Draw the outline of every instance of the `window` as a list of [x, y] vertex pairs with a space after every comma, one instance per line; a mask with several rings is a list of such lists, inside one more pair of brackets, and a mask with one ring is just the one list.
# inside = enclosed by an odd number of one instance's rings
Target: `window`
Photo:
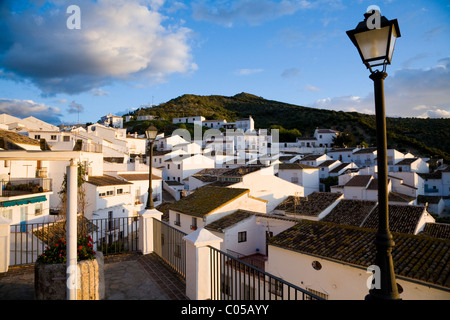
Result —
[[3, 209], [0, 213], [0, 215], [7, 219], [12, 220], [12, 209]]
[[176, 245], [174, 251], [174, 256], [178, 258], [181, 258], [181, 245]]
[[196, 230], [197, 228], [197, 218], [193, 217], [192, 216], [192, 221], [191, 230]]
[[66, 142], [70, 141], [70, 136], [64, 136], [63, 139], [64, 142]]
[[106, 195], [109, 196], [115, 195], [114, 194], [114, 190], [108, 190], [107, 192], [106, 190]]
[[43, 206], [42, 203], [39, 203], [35, 205], [35, 216], [40, 215], [41, 215], [43, 210]]
[[247, 240], [247, 232], [245, 231], [241, 232], [238, 232], [238, 241], [239, 243], [244, 242], [248, 241]]
[[179, 170], [181, 169], [181, 165], [179, 163], [177, 166], [178, 171]]
[[278, 296], [281, 297], [283, 296], [283, 286], [282, 282], [276, 279], [272, 278], [270, 278], [269, 287], [269, 292]]
[[141, 203], [140, 200], [140, 187], [137, 187], [135, 191], [135, 204], [139, 204]]
[[[308, 288], [306, 288], [307, 291], [313, 294], [326, 300], [328, 300], [328, 294], [315, 290]], [[313, 300], [312, 299], [310, 296], [306, 295], [305, 295], [305, 299]]]
[[35, 135], [34, 138], [36, 139], [40, 139], [41, 136], [39, 135]]
[[181, 226], [180, 218], [180, 214], [177, 213], [176, 216], [176, 220], [175, 218], [174, 224], [178, 226]]
[[123, 189], [117, 189], [117, 194], [123, 194]]
[[322, 266], [320, 262], [318, 261], [313, 261], [312, 263], [312, 267], [316, 270], [321, 270], [322, 268]]
[[167, 164], [167, 169], [170, 169], [170, 164]]
[[221, 290], [223, 294], [227, 295], [231, 295], [232, 281], [231, 277], [223, 275], [222, 277]]
[[51, 140], [57, 140], [57, 136], [55, 135], [51, 135]]
[[102, 197], [106, 196], [106, 192], [99, 192], [99, 196]]

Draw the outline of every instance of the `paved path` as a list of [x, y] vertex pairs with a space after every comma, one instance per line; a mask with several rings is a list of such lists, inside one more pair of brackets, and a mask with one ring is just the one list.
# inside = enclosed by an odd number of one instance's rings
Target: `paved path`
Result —
[[[105, 300], [188, 300], [185, 294], [185, 283], [179, 276], [169, 270], [156, 255], [124, 254], [125, 255], [109, 256], [105, 257], [104, 271], [105, 277]], [[34, 300], [34, 266], [28, 266], [26, 267], [20, 267], [10, 268], [8, 272], [0, 275], [0, 300]]]

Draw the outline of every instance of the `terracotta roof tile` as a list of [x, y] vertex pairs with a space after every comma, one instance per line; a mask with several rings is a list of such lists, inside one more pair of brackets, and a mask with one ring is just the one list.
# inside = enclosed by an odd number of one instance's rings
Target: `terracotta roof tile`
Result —
[[354, 152], [354, 154], [369, 154], [373, 153], [377, 151], [377, 148], [375, 147], [371, 147], [369, 148], [364, 148]]
[[121, 185], [125, 185], [132, 184], [132, 183], [112, 176], [104, 175], [102, 176], [89, 176], [88, 179], [87, 183], [92, 184], [98, 186], [102, 186]]
[[423, 230], [419, 233], [419, 235], [435, 237], [437, 238], [450, 240], [450, 224], [444, 223], [426, 223]]
[[290, 196], [275, 208], [275, 210], [283, 211], [290, 214], [310, 216], [317, 216], [324, 210], [342, 196], [342, 193], [320, 192], [314, 192], [306, 197], [300, 197]]
[[[361, 266], [365, 268], [375, 263], [376, 249], [374, 243], [376, 231], [358, 227], [337, 225], [332, 223], [303, 220], [300, 223], [269, 239], [269, 244], [275, 246], [302, 253], [317, 255], [347, 263]], [[396, 275], [447, 287], [450, 287], [450, 241], [435, 238], [396, 233], [392, 232], [395, 243], [392, 253]]]
[[348, 181], [345, 185], [346, 187], [351, 186], [351, 187], [355, 186], [360, 187], [364, 187], [368, 186], [369, 182], [371, 181], [372, 177], [371, 175], [356, 175]]
[[204, 186], [187, 196], [179, 200], [168, 206], [169, 209], [193, 216], [202, 217], [206, 215], [233, 200], [249, 192], [249, 189], [232, 188], [208, 186]]
[[[403, 205], [389, 205], [389, 227], [391, 232], [396, 232], [413, 234], [415, 232], [418, 222], [420, 218], [424, 212], [425, 208], [423, 206]], [[377, 229], [379, 220], [378, 215], [378, 205], [371, 213], [367, 218], [363, 224], [362, 227], [366, 228]]]
[[[120, 177], [128, 181], [134, 181], [149, 180], [149, 174], [147, 173], [134, 173], [130, 174], [119, 174]], [[152, 180], [162, 180], [162, 178], [153, 174], [152, 175]]]
[[300, 163], [282, 163], [278, 165], [278, 169], [283, 170], [294, 170], [311, 169], [318, 169], [318, 168], [313, 166], [307, 165]]
[[322, 221], [335, 223], [345, 225], [360, 226], [371, 211], [376, 207], [377, 203], [376, 201], [363, 200], [349, 199], [342, 199], [330, 212], [329, 214], [322, 219]]
[[40, 146], [40, 141], [18, 133], [12, 131], [1, 129], [0, 130], [0, 138], [5, 138], [10, 141], [14, 143]]
[[225, 216], [205, 226], [205, 228], [211, 230], [221, 232], [237, 223], [247, 219], [255, 215], [255, 212], [244, 210], [237, 210], [237, 211], [231, 214]]

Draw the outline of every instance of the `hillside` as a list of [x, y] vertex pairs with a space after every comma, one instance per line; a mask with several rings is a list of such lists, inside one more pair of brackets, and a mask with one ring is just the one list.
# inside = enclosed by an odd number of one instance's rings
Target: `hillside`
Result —
[[[265, 99], [246, 93], [241, 93], [231, 97], [214, 95], [208, 96], [202, 96], [186, 94], [151, 108], [142, 108], [135, 111], [133, 115], [151, 114], [167, 120], [153, 122], [160, 129], [165, 129], [166, 133], [170, 133], [176, 126], [171, 124], [173, 118], [177, 117], [201, 115], [208, 119], [225, 119], [229, 122], [252, 115], [256, 128], [280, 128], [280, 141], [293, 141], [297, 135], [311, 136], [317, 127], [329, 128], [348, 133], [353, 138], [351, 146], [363, 143], [372, 146], [376, 145], [375, 128], [375, 116], [353, 112], [347, 112], [327, 110], [304, 107]], [[442, 158], [446, 163], [450, 163], [450, 119], [391, 118], [387, 118], [388, 148], [394, 148], [403, 152], [410, 152], [419, 156], [438, 158]], [[132, 130], [142, 131], [148, 126], [148, 122], [141, 122], [133, 121], [125, 124]]]

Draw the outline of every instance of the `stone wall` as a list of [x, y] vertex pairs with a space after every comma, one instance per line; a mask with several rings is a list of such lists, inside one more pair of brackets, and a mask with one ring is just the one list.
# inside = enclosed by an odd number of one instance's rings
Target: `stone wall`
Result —
[[[66, 264], [43, 264], [37, 263], [35, 266], [35, 300], [67, 300], [67, 285]], [[77, 300], [100, 300], [104, 299], [105, 293], [104, 266], [104, 258], [102, 252], [97, 252], [95, 260], [86, 260], [78, 262], [78, 279]]]

